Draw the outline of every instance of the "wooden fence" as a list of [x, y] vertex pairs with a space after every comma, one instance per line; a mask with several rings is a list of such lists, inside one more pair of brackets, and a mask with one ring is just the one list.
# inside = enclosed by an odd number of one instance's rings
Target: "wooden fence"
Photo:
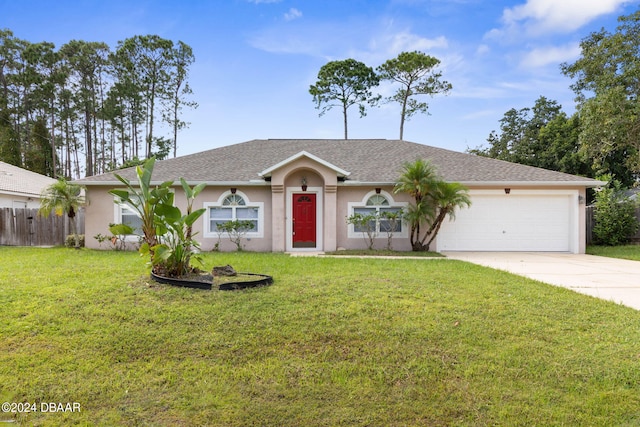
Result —
[[[14, 208], [0, 208], [0, 246], [49, 246], [64, 245], [66, 236], [71, 233], [70, 220], [65, 216], [57, 216], [53, 213], [48, 217], [43, 217], [38, 215], [38, 209]], [[82, 208], [76, 215], [77, 231], [79, 235], [84, 233], [84, 211]]]
[[[589, 245], [592, 243], [593, 235], [593, 229], [595, 222], [594, 218], [595, 206], [586, 206], [586, 244]], [[635, 235], [631, 237], [631, 243], [640, 243], [640, 229]], [[636, 216], [640, 222], [640, 206], [636, 210]]]

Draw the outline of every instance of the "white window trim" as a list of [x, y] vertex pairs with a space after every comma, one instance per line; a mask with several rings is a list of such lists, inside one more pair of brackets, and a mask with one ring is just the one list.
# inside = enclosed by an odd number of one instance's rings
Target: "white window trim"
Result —
[[[348, 216], [354, 215], [354, 209], [359, 208], [372, 208], [366, 205], [368, 199], [374, 195], [378, 194], [374, 191], [369, 191], [360, 202], [348, 202]], [[397, 208], [404, 210], [408, 206], [408, 202], [396, 202], [393, 198], [391, 194], [385, 191], [381, 191], [379, 194], [385, 197], [389, 203], [389, 205], [383, 208]], [[363, 238], [366, 234], [366, 232], [356, 232], [354, 224], [348, 224], [348, 231], [347, 238]], [[396, 232], [391, 233], [394, 238], [409, 238], [408, 225], [403, 219], [402, 224], [402, 230], [400, 233]], [[387, 232], [380, 232], [376, 231], [375, 236], [377, 238], [387, 237]]]
[[[251, 202], [248, 196], [244, 193], [238, 190], [237, 190], [235, 194], [243, 198], [246, 204], [241, 207], [254, 208], [258, 208], [258, 231], [251, 231], [246, 233], [244, 237], [251, 238], [263, 238], [265, 226], [264, 219], [264, 202]], [[210, 207], [224, 207], [223, 202], [226, 197], [232, 194], [231, 191], [225, 191], [216, 202], [204, 202], [203, 206], [205, 209], [203, 228], [203, 238], [218, 238], [219, 236], [218, 232], [210, 230]], [[222, 238], [228, 238], [225, 232], [221, 234]]]
[[[122, 224], [122, 207], [125, 206], [138, 217], [140, 216], [136, 209], [125, 203], [118, 197], [114, 195], [114, 224]], [[136, 243], [140, 241], [144, 236], [141, 231], [141, 234], [131, 234], [124, 237], [125, 242], [129, 242]]]

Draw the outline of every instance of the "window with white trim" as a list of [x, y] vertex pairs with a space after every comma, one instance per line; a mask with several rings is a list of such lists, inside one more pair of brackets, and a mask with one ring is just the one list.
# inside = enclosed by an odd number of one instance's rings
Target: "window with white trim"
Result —
[[[389, 218], [385, 218], [385, 214], [401, 214], [406, 203], [395, 203], [388, 193], [379, 194], [377, 193], [369, 193], [364, 199], [362, 203], [350, 203], [349, 208], [350, 214], [373, 215], [376, 219], [369, 222], [368, 228], [374, 229], [376, 234], [384, 234], [391, 232], [395, 235], [403, 236], [406, 232], [401, 219], [395, 220]], [[365, 226], [354, 224], [350, 224], [349, 229], [350, 238], [358, 234], [363, 233], [367, 231]]]
[[131, 226], [134, 230], [133, 236], [143, 236], [142, 225], [142, 220], [140, 217], [138, 212], [130, 205], [122, 201], [116, 197], [114, 201], [115, 203], [114, 224], [125, 224]]
[[205, 237], [210, 237], [217, 236], [218, 230], [218, 226], [230, 221], [249, 221], [253, 224], [253, 228], [246, 234], [249, 237], [262, 237], [263, 233], [263, 203], [252, 203], [244, 194], [238, 193], [225, 193], [217, 203], [203, 203], [206, 210], [205, 221], [206, 221], [205, 230]]
[[121, 207], [121, 219], [120, 223], [128, 225], [135, 230], [133, 234], [138, 235], [142, 235], [142, 220], [139, 215], [134, 209], [124, 203]]

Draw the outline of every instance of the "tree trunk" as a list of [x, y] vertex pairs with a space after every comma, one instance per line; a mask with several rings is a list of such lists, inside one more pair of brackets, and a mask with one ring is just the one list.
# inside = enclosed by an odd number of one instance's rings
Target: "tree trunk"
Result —
[[89, 106], [85, 106], [85, 134], [86, 142], [85, 140], [86, 156], [86, 165], [85, 176], [93, 176], [93, 145], [91, 123], [91, 113], [88, 107]]
[[348, 138], [348, 134], [347, 115], [347, 108], [345, 107], [343, 107], [343, 113], [344, 131], [344, 139], [347, 140]]
[[427, 248], [428, 248], [437, 235], [445, 218], [449, 211], [448, 209], [441, 209], [437, 218], [433, 225], [431, 227], [427, 234], [432, 236], [426, 244]]
[[401, 114], [400, 128], [400, 132], [399, 139], [403, 141], [403, 133], [406, 114], [406, 107], [408, 100], [409, 95], [409, 91], [407, 90], [403, 100]]
[[52, 171], [53, 169], [52, 176], [53, 178], [57, 178], [57, 152], [55, 142], [55, 124], [54, 103], [52, 98], [51, 103], [51, 140], [52, 162]]

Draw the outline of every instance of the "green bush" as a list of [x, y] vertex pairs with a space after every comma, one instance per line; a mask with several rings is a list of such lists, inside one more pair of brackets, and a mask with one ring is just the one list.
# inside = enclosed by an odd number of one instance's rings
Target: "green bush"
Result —
[[[75, 246], [75, 241], [74, 236], [75, 235], [71, 234], [66, 236], [65, 242], [65, 246], [67, 247], [74, 248]], [[84, 248], [85, 244], [85, 238], [84, 234], [80, 234], [78, 235], [79, 241], [79, 246]]]
[[245, 235], [255, 227], [253, 220], [231, 220], [233, 221], [228, 221], [217, 226], [218, 230], [227, 234], [230, 240], [236, 245], [237, 251], [243, 251], [242, 240]]
[[627, 243], [634, 234], [638, 231], [639, 223], [635, 213], [636, 203], [624, 196], [624, 192], [620, 182], [615, 180], [610, 180], [609, 185], [599, 191], [596, 195], [594, 218], [595, 224], [593, 228], [593, 233], [594, 243], [600, 245], [615, 246]]

